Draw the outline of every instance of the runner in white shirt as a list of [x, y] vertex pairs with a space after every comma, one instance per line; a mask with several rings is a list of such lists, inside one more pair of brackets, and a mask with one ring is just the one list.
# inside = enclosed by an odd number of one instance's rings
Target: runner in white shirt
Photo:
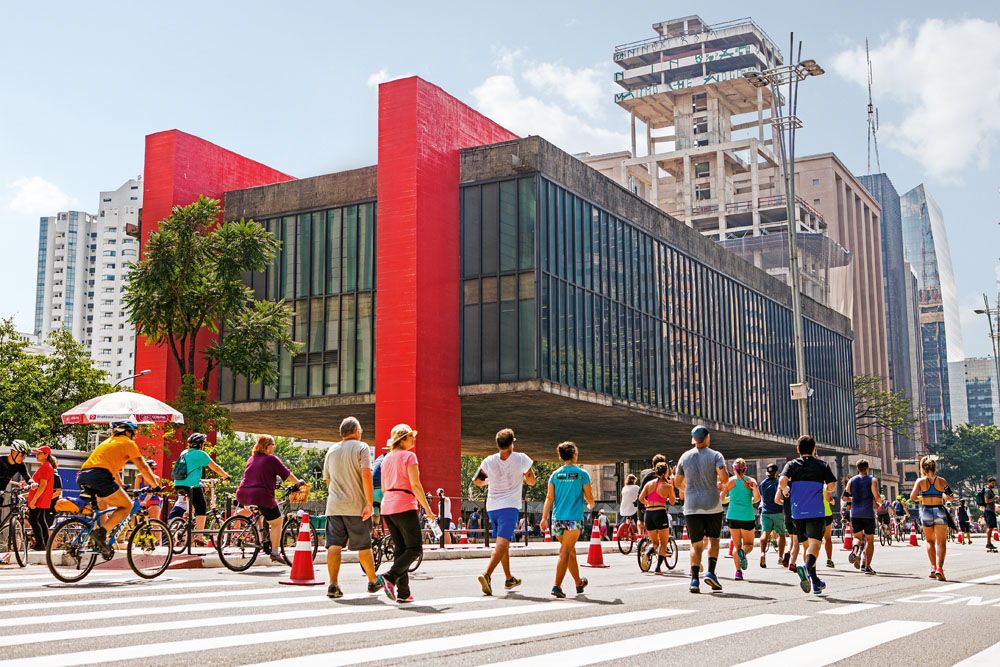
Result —
[[498, 564], [502, 565], [505, 575], [505, 587], [508, 591], [523, 583], [510, 573], [509, 544], [513, 539], [522, 502], [522, 484], [534, 485], [536, 480], [532, 467], [532, 461], [527, 455], [514, 451], [515, 438], [512, 429], [503, 429], [495, 435], [499, 452], [484, 459], [472, 483], [477, 486], [488, 486], [487, 509], [496, 543], [486, 572], [478, 578], [485, 595], [492, 595], [491, 576]]

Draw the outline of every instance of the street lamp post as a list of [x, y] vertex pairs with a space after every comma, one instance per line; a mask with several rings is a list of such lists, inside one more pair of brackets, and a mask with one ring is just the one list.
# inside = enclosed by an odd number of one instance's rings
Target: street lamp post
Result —
[[[978, 309], [974, 311], [977, 314], [986, 315], [989, 326], [989, 333], [997, 375], [997, 385], [1000, 385], [1000, 293], [998, 293], [996, 308], [990, 308], [987, 295], [983, 293], [984, 305], [984, 309]], [[996, 458], [997, 476], [1000, 477], [1000, 441], [994, 443]], [[993, 392], [1000, 393], [1000, 386], [993, 386]], [[994, 415], [994, 422], [998, 416]], [[996, 322], [993, 321], [995, 316]]]
[[116, 382], [113, 386], [116, 387], [123, 382], [143, 376], [151, 373], [151, 370], [147, 369], [136, 374], [123, 378]]
[[[808, 77], [821, 75], [825, 72], [813, 59], [801, 60], [801, 42], [800, 41], [798, 64], [781, 66], [760, 71], [745, 72], [744, 77], [756, 88], [770, 87], [772, 108], [771, 124], [776, 128], [779, 141], [779, 152], [784, 176], [789, 253], [789, 279], [792, 297], [796, 375], [796, 383], [790, 387], [792, 398], [798, 403], [799, 427], [801, 434], [809, 433], [807, 401], [810, 393], [806, 377], [803, 323], [799, 266], [797, 256], [797, 216], [795, 212], [794, 158], [795, 152], [795, 131], [802, 127], [802, 122], [796, 115], [799, 83]], [[781, 88], [784, 84], [788, 86], [788, 103], [791, 113], [786, 116], [777, 116], [777, 106]], [[794, 48], [794, 37], [790, 46]]]

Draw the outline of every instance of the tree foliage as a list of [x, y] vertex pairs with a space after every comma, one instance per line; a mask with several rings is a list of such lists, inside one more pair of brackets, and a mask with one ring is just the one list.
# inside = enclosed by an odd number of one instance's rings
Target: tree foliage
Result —
[[945, 479], [958, 494], [964, 497], [971, 497], [985, 485], [987, 477], [996, 476], [996, 462], [994, 442], [1000, 439], [1000, 428], [992, 425], [982, 426], [964, 424], [951, 429], [942, 429], [938, 443], [928, 443], [927, 447], [930, 452], [939, 456], [938, 465], [938, 474]]
[[82, 344], [75, 341], [67, 328], [51, 332], [44, 342], [54, 350], [49, 356], [27, 354], [28, 344], [18, 338], [12, 318], [0, 321], [0, 443], [7, 444], [14, 439], [23, 439], [34, 445], [67, 446], [73, 444], [79, 448], [87, 448], [87, 432], [93, 430], [93, 426], [63, 425], [61, 418], [62, 413], [88, 399], [114, 391], [114, 387], [108, 383], [106, 372], [93, 367], [91, 358]]
[[[243, 280], [245, 272], [263, 271], [272, 263], [281, 243], [253, 219], [218, 223], [221, 210], [218, 201], [201, 196], [188, 206], [175, 206], [169, 216], [160, 222], [158, 231], [151, 233], [144, 247], [144, 258], [133, 266], [124, 284], [123, 301], [138, 334], [146, 336], [149, 344], [166, 346], [182, 376], [182, 386], [173, 405], [185, 415], [186, 425], [181, 432], [229, 429], [227, 414], [208, 394], [210, 373], [223, 366], [254, 381], [276, 386], [279, 346], [296, 355], [300, 347], [291, 338], [292, 310], [283, 302], [258, 301]], [[201, 330], [218, 333], [222, 325], [225, 336], [206, 344]], [[206, 365], [200, 374], [196, 364], [203, 359]]]
[[911, 439], [917, 420], [914, 416], [910, 400], [906, 398], [902, 392], [894, 392], [884, 388], [882, 378], [869, 375], [856, 375], [854, 379], [855, 409], [855, 422], [857, 435], [873, 443], [880, 442], [889, 433]]
[[[295, 445], [292, 439], [285, 437], [275, 437], [275, 455], [299, 478], [311, 484], [310, 499], [325, 500], [327, 496], [327, 488], [322, 478], [322, 468], [326, 450], [300, 447]], [[231, 477], [230, 485], [234, 490], [242, 480], [246, 464], [250, 457], [257, 437], [255, 434], [236, 434], [231, 432], [219, 434], [213, 454], [216, 461]]]

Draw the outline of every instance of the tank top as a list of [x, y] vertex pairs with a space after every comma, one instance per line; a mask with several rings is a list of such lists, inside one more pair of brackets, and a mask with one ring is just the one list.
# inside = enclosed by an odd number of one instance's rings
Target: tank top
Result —
[[850, 513], [851, 517], [860, 518], [875, 518], [874, 507], [874, 497], [871, 490], [872, 482], [872, 477], [869, 475], [857, 475], [851, 479], [848, 486], [852, 501]]
[[727, 518], [741, 521], [755, 521], [755, 514], [752, 501], [752, 492], [745, 479], [735, 479], [735, 486], [729, 492], [729, 496], [730, 500], [727, 514]]

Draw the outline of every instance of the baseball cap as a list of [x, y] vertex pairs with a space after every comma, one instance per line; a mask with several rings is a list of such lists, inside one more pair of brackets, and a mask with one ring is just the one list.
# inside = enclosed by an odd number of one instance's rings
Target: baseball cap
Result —
[[709, 435], [709, 431], [706, 427], [702, 425], [698, 425], [692, 429], [691, 436], [694, 439], [700, 441]]
[[33, 454], [44, 453], [51, 456], [51, 448], [48, 446], [40, 446], [42, 447], [35, 448], [31, 450]]

